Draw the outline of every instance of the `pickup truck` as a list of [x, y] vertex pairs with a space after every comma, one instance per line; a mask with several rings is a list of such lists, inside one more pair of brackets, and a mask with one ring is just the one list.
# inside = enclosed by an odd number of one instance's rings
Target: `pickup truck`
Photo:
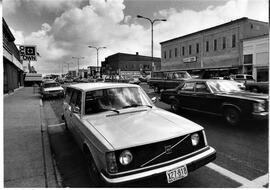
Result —
[[157, 93], [160, 93], [160, 90], [171, 89], [175, 88], [181, 84], [183, 84], [185, 80], [191, 79], [192, 78], [187, 71], [159, 71], [157, 72], [153, 72], [151, 77], [148, 82], [149, 87], [155, 89], [153, 90]]
[[269, 91], [269, 84], [268, 80], [267, 82], [254, 82], [254, 81], [252, 82], [249, 81], [245, 82], [246, 91], [247, 90], [253, 92], [264, 93], [268, 93]]

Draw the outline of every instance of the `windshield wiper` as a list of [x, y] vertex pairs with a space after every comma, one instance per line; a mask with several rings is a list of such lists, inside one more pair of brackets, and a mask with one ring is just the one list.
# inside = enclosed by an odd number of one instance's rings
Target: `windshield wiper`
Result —
[[121, 112], [118, 110], [114, 109], [110, 108], [112, 109], [100, 109], [103, 111], [113, 111], [119, 114]]
[[152, 106], [150, 105], [146, 105], [136, 104], [132, 104], [127, 106], [122, 107], [122, 109], [134, 107], [145, 106], [152, 108]]

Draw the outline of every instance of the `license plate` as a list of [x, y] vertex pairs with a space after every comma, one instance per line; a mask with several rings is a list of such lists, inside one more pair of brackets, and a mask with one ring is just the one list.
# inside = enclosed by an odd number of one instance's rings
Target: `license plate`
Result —
[[187, 176], [188, 176], [188, 171], [186, 165], [180, 167], [167, 171], [166, 170], [167, 181], [168, 183], [172, 183], [173, 182], [181, 179]]

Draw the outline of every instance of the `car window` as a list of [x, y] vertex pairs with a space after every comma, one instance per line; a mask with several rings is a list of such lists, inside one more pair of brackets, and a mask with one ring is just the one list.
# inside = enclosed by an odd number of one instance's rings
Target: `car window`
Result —
[[209, 92], [207, 88], [206, 84], [202, 83], [197, 83], [195, 88], [196, 92], [208, 93]]
[[123, 109], [127, 107], [146, 106], [151, 105], [151, 102], [147, 96], [140, 88], [134, 87], [122, 87], [120, 88], [112, 88], [100, 90], [98, 90], [86, 92], [85, 101], [85, 114], [90, 114], [97, 113], [110, 110], [116, 110]]
[[194, 91], [195, 82], [189, 82], [185, 83], [181, 90], [184, 91]]
[[81, 109], [81, 91], [77, 90], [73, 90], [72, 97], [71, 95], [70, 105], [73, 107], [79, 107], [77, 108]]
[[68, 87], [66, 88], [65, 97], [65, 101], [69, 104], [70, 104], [70, 100], [73, 90], [74, 89]]
[[57, 87], [61, 85], [58, 83], [44, 83], [43, 86], [45, 88]]
[[238, 79], [244, 79], [244, 76], [242, 75], [236, 75], [235, 78]]

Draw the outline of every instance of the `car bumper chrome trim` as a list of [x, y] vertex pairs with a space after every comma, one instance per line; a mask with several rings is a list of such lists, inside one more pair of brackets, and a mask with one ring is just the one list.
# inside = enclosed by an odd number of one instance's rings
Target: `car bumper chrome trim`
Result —
[[268, 117], [268, 112], [261, 112], [257, 113], [253, 112], [252, 114], [255, 119], [267, 119]]
[[102, 178], [108, 183], [114, 184], [126, 182], [144, 178], [162, 173], [167, 171], [184, 165], [195, 164], [197, 163], [195, 162], [203, 161], [203, 160], [216, 154], [215, 148], [209, 147], [209, 149], [203, 152], [186, 159], [175, 163], [173, 164], [158, 168], [146, 171], [139, 173], [129, 175], [125, 176], [110, 178], [101, 173]]

